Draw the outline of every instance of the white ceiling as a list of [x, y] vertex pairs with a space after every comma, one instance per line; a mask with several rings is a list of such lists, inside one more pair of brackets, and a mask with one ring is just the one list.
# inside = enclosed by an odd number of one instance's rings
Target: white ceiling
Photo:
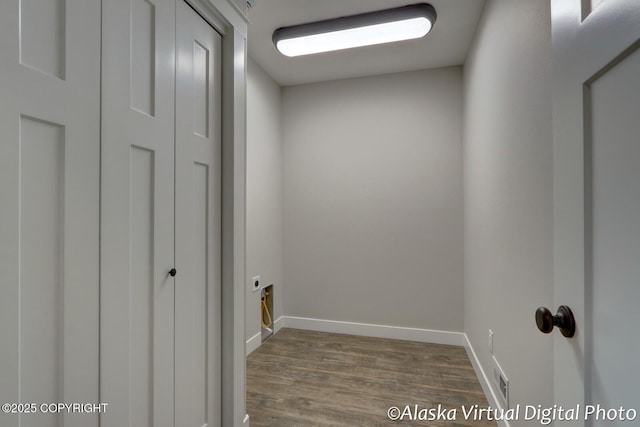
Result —
[[419, 3], [420, 0], [257, 0], [249, 12], [250, 23], [248, 38], [248, 54], [277, 82], [282, 86], [373, 75], [458, 65], [463, 64], [472, 41], [485, 0], [427, 0], [437, 11], [437, 20], [433, 29], [427, 36], [421, 39], [292, 58], [279, 54], [272, 42], [272, 34], [277, 28], [321, 20]]

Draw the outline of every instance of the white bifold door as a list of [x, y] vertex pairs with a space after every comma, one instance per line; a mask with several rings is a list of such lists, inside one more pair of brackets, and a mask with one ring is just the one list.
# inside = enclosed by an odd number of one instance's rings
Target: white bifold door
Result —
[[175, 264], [177, 269], [175, 295], [175, 427], [217, 427], [221, 425], [221, 120], [221, 36], [206, 22], [182, 1], [178, 0], [176, 37], [177, 57], [176, 81], [175, 220]]
[[98, 427], [98, 414], [58, 412], [53, 403], [99, 403], [99, 260], [100, 74], [100, 0], [2, 0], [0, 4], [0, 402], [3, 406], [0, 419], [1, 427], [33, 426], [42, 427]]
[[220, 425], [220, 263], [221, 36], [181, 0], [111, 0], [103, 2], [102, 39], [103, 56], [102, 74], [101, 315], [101, 400], [109, 403], [108, 411], [101, 416], [101, 427], [196, 427]]

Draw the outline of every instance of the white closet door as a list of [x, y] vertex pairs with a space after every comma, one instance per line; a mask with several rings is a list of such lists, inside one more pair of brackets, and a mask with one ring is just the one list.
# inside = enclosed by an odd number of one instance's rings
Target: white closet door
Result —
[[99, 403], [98, 385], [99, 203], [99, 142], [100, 0], [4, 0], [0, 5], [0, 214], [0, 403], [36, 403], [36, 413], [15, 414], [0, 412], [0, 423], [3, 427], [26, 426], [98, 426], [98, 414], [51, 414], [42, 412], [41, 403], [76, 402]]
[[102, 2], [102, 175], [101, 210], [101, 399], [109, 404], [109, 409], [101, 418], [101, 427], [155, 427], [174, 426], [174, 279], [168, 273], [174, 266], [174, 136], [175, 0], [109, 0]]
[[176, 427], [219, 427], [221, 422], [220, 394], [221, 358], [220, 250], [221, 156], [221, 36], [185, 3], [177, 0], [177, 47], [176, 104], [176, 265], [179, 273], [176, 279]]

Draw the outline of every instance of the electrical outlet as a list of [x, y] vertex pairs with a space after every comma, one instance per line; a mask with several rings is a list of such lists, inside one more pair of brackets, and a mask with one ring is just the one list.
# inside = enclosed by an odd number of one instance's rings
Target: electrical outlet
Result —
[[251, 285], [254, 292], [259, 290], [260, 288], [260, 276], [254, 276], [252, 279]]
[[493, 353], [493, 338], [494, 334], [492, 330], [490, 329], [489, 328], [488, 343], [489, 351], [492, 355]]

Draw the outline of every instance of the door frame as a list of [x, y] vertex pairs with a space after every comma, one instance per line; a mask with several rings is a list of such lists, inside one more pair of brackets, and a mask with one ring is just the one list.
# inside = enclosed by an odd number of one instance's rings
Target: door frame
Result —
[[246, 412], [245, 405], [245, 282], [246, 188], [246, 43], [248, 24], [247, 16], [230, 0], [183, 0], [200, 14], [222, 37], [222, 138], [221, 265], [222, 272], [221, 285], [222, 302], [221, 355], [222, 425], [239, 427], [244, 425]]

